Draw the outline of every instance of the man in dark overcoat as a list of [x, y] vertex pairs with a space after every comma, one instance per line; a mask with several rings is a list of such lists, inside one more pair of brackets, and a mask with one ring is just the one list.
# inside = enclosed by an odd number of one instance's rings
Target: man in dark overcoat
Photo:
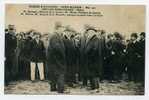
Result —
[[133, 33], [131, 34], [131, 38], [130, 42], [129, 42], [126, 50], [127, 54], [127, 67], [128, 77], [129, 81], [135, 81], [136, 83], [139, 74], [138, 71], [138, 64], [139, 66], [138, 59], [138, 54], [139, 56], [138, 51], [138, 44], [137, 37], [138, 39], [137, 33]]
[[138, 78], [138, 80], [142, 82], [144, 85], [145, 73], [145, 32], [141, 32], [140, 35], [139, 46], [138, 46], [139, 60], [139, 66], [138, 71], [140, 72]]
[[121, 63], [123, 62], [122, 59], [123, 51], [125, 47], [122, 41], [122, 37], [120, 33], [116, 32], [114, 34], [114, 38], [112, 52], [111, 52], [113, 57], [112, 58], [112, 62], [113, 60], [112, 64], [114, 72], [114, 80], [116, 81], [120, 81], [122, 77], [123, 64]]
[[99, 68], [103, 68], [101, 69], [100, 70], [101, 74], [100, 77], [100, 81], [101, 81], [106, 78], [105, 72], [106, 74], [105, 70], [106, 72], [106, 64], [105, 66], [106, 62], [105, 60], [106, 54], [105, 56], [106, 52], [106, 42], [105, 44], [106, 40], [106, 36], [105, 38], [106, 32], [103, 30], [102, 29], [98, 37], [99, 39]]
[[95, 89], [99, 88], [98, 78], [100, 75], [99, 58], [99, 38], [98, 40], [96, 33], [98, 31], [93, 28], [88, 28], [90, 29], [87, 29], [85, 33], [86, 33], [85, 42], [81, 45], [85, 48], [81, 48], [84, 50], [80, 53], [83, 54], [83, 58], [80, 59], [84, 59], [82, 63], [84, 62], [84, 64], [80, 67], [82, 67], [83, 77], [83, 79], [84, 77], [83, 82], [86, 82], [83, 84], [87, 85], [87, 80], [91, 81], [90, 82], [91, 89]]
[[50, 90], [53, 91], [57, 91], [59, 93], [63, 93], [64, 91], [64, 81], [66, 70], [66, 64], [65, 60], [66, 62], [65, 53], [65, 48], [63, 40], [63, 34], [62, 36], [64, 29], [64, 27], [62, 26], [58, 26], [60, 25], [56, 26], [56, 31], [51, 37], [49, 41], [48, 53], [48, 57], [47, 59], [49, 67], [49, 71], [50, 87], [51, 87]]
[[17, 70], [15, 64], [15, 58], [14, 60], [15, 56], [15, 52], [17, 45], [17, 41], [15, 35], [15, 30], [14, 25], [10, 25], [9, 24], [8, 29], [9, 30], [5, 31], [5, 58], [6, 56], [5, 65], [5, 85], [8, 85], [9, 82], [15, 79], [17, 72]]
[[25, 75], [24, 70], [25, 72], [24, 68], [26, 67], [24, 63], [24, 59], [21, 58], [23, 58], [22, 55], [23, 50], [24, 46], [24, 43], [23, 34], [19, 33], [15, 36], [17, 37], [17, 42], [16, 55], [17, 65], [16, 63], [18, 70], [17, 79], [25, 80], [24, 79], [24, 73]]
[[108, 34], [107, 38], [106, 47], [106, 67], [105, 65], [106, 69], [104, 71], [104, 75], [107, 80], [112, 81], [114, 79], [114, 75], [112, 65], [112, 56], [113, 58], [111, 51], [112, 53], [113, 43], [113, 34]]
[[31, 51], [32, 43], [35, 31], [34, 33], [34, 30], [30, 30], [29, 32], [25, 33], [25, 36], [23, 42], [24, 40], [23, 45], [23, 46], [21, 54], [22, 59], [24, 64], [22, 65], [24, 65], [23, 70], [24, 68], [23, 73], [24, 80], [30, 80], [30, 65]]
[[65, 52], [66, 62], [67, 68], [66, 72], [67, 70], [66, 76], [66, 80], [65, 78], [67, 85], [68, 85], [72, 87], [73, 87], [73, 83], [75, 83], [75, 75], [76, 71], [74, 70], [76, 70], [75, 61], [76, 60], [75, 57], [76, 56], [75, 53], [75, 47], [74, 40], [71, 36], [73, 35], [71, 30], [67, 29], [64, 31], [64, 36], [63, 39], [65, 48]]

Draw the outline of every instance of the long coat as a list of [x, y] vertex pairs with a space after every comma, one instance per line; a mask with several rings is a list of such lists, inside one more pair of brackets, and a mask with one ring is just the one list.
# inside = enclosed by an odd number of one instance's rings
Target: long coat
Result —
[[17, 78], [23, 79], [24, 77], [25, 72], [24, 74], [25, 69], [26, 65], [25, 67], [23, 56], [22, 56], [24, 45], [24, 40], [22, 39], [18, 40], [17, 39], [17, 43], [16, 54], [16, 64], [18, 71], [18, 72], [17, 76], [18, 74]]
[[86, 37], [85, 36], [81, 36], [80, 41], [80, 50], [79, 48], [80, 54], [80, 65], [79, 69], [81, 77], [85, 77], [88, 71], [87, 70], [85, 58], [86, 58], [85, 55], [85, 51], [84, 53], [85, 47]]
[[130, 68], [137, 69], [134, 67], [137, 67], [138, 61], [137, 63], [138, 59], [138, 42], [132, 43], [134, 42], [130, 42], [127, 47], [127, 58], [128, 68]]
[[104, 75], [103, 76], [106, 65], [105, 67], [105, 59], [104, 59], [106, 55], [105, 56], [106, 52], [106, 48], [105, 39], [106, 38], [102, 37], [98, 39], [100, 40], [99, 41], [98, 46], [99, 44], [98, 48], [99, 54], [98, 59], [99, 63], [98, 61], [99, 67], [100, 77], [103, 77]]
[[112, 52], [113, 44], [113, 40], [110, 40], [106, 42], [106, 61], [105, 59], [106, 63], [106, 68], [104, 70], [104, 77], [108, 79], [114, 78], [113, 77], [113, 70], [112, 66], [113, 62], [112, 59], [113, 57], [111, 53]]
[[138, 69], [139, 62], [138, 61], [138, 45], [139, 47], [138, 42], [132, 43], [134, 42], [130, 42], [127, 47], [127, 64], [128, 72], [135, 73], [137, 73]]
[[11, 80], [13, 80], [13, 77], [14, 79], [17, 73], [16, 71], [17, 71], [15, 64], [16, 60], [17, 59], [13, 59], [16, 57], [15, 51], [17, 46], [17, 42], [16, 37], [12, 35], [9, 33], [8, 32], [5, 36], [5, 58], [6, 56], [5, 65], [5, 80], [6, 84]]
[[65, 60], [66, 62], [65, 53], [65, 48], [63, 40], [61, 36], [57, 33], [56, 33], [50, 38], [49, 42], [48, 51], [48, 56], [47, 60], [49, 68], [49, 78], [51, 78], [57, 74], [65, 74], [66, 68], [66, 64]]
[[22, 65], [23, 71], [21, 74], [23, 74], [22, 77], [22, 78], [26, 79], [30, 79], [30, 65], [31, 51], [32, 43], [33, 39], [30, 37], [27, 38], [23, 40], [23, 44], [22, 49], [20, 53], [21, 59], [23, 62], [22, 61], [23, 67]]
[[145, 56], [145, 38], [144, 40], [140, 40], [138, 44], [138, 52], [141, 57], [142, 61], [143, 60], [142, 64], [144, 62]]
[[8, 32], [5, 36], [5, 56], [6, 58], [9, 57], [15, 53], [15, 50], [17, 46], [17, 41], [16, 37], [12, 35], [9, 33]]
[[122, 42], [121, 40], [114, 40], [113, 42], [112, 51], [116, 53], [113, 55], [113, 64], [114, 68], [118, 69], [122, 69], [122, 61], [123, 63], [122, 59], [123, 51], [125, 47]]
[[145, 76], [145, 38], [144, 40], [140, 40], [139, 43], [139, 47], [138, 45], [139, 49], [138, 47], [139, 59], [139, 67], [138, 65], [139, 68], [138, 69], [140, 78], [139, 76], [139, 80], [143, 82], [144, 82]]
[[86, 75], [90, 77], [91, 76], [100, 76], [100, 72], [99, 59], [99, 40], [96, 35], [92, 36], [88, 41], [88, 43], [84, 37], [84, 40], [82, 41], [81, 54], [82, 55], [81, 58], [82, 65], [81, 67], [83, 76], [84, 75]]
[[67, 77], [70, 77], [75, 76], [76, 69], [75, 62], [76, 59], [75, 58], [76, 54], [75, 56], [75, 46], [74, 41], [71, 37], [71, 39], [69, 39], [65, 36], [63, 39], [65, 48], [65, 52], [66, 62], [65, 60], [67, 67]]

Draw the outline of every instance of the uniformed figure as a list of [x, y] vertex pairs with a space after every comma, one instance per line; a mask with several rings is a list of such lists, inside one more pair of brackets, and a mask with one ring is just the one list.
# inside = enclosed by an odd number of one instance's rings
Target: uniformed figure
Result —
[[53, 37], [52, 35], [49, 42], [48, 53], [49, 73], [49, 78], [51, 82], [50, 83], [51, 91], [57, 91], [59, 93], [63, 93], [64, 91], [64, 81], [66, 69], [66, 64], [65, 60], [66, 62], [65, 52], [65, 48], [63, 40], [63, 34], [62, 36], [64, 29], [64, 27], [60, 25], [57, 25], [56, 27], [56, 31], [53, 35]]
[[31, 63], [30, 62], [31, 71], [31, 80], [34, 81], [35, 79], [36, 65], [37, 67], [39, 72], [40, 80], [44, 80], [45, 79], [44, 70], [44, 62], [46, 58], [45, 50], [43, 42], [41, 40], [41, 34], [40, 33], [36, 33], [35, 35], [35, 39], [32, 41], [31, 50], [31, 56], [30, 54], [31, 58], [30, 57]]
[[131, 35], [131, 39], [127, 47], [127, 68], [129, 81], [135, 81], [136, 83], [139, 74], [138, 71], [138, 44], [137, 37], [138, 39], [137, 33], [132, 33]]
[[8, 83], [16, 78], [17, 68], [16, 70], [15, 61], [17, 59], [13, 59], [15, 58], [15, 52], [17, 45], [17, 41], [15, 35], [15, 30], [14, 25], [9, 25], [8, 28], [8, 30], [5, 30], [5, 58], [6, 56], [5, 65], [5, 85], [8, 85]]
[[91, 81], [90, 82], [91, 89], [95, 89], [99, 88], [98, 79], [100, 73], [99, 70], [100, 69], [99, 64], [99, 50], [98, 52], [99, 41], [96, 35], [97, 30], [96, 30], [92, 28], [88, 29], [87, 29], [85, 33], [86, 35], [84, 41], [82, 41], [81, 48], [82, 49], [81, 52], [82, 57], [81, 58], [82, 63], [81, 66], [82, 72], [81, 72], [83, 79], [83, 85], [87, 85], [87, 80]]

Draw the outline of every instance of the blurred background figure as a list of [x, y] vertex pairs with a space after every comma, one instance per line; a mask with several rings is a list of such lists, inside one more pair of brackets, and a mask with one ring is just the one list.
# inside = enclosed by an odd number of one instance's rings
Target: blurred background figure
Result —
[[50, 90], [53, 91], [57, 91], [59, 93], [64, 93], [64, 86], [66, 70], [66, 66], [65, 47], [63, 39], [63, 33], [65, 29], [66, 28], [61, 25], [62, 24], [57, 24], [56, 22], [55, 28], [56, 32], [52, 35], [49, 42], [48, 51], [48, 59], [49, 73], [49, 77], [48, 77], [50, 81]]

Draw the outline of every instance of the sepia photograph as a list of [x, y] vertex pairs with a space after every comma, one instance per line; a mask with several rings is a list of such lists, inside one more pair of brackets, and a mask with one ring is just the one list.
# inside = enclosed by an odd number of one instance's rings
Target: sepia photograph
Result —
[[7, 95], [13, 94], [22, 95], [145, 95], [145, 59], [146, 21], [146, 5], [105, 5], [73, 4], [15, 4], [7, 3], [5, 6], [5, 23], [4, 27], [5, 41], [4, 81], [4, 94]]

